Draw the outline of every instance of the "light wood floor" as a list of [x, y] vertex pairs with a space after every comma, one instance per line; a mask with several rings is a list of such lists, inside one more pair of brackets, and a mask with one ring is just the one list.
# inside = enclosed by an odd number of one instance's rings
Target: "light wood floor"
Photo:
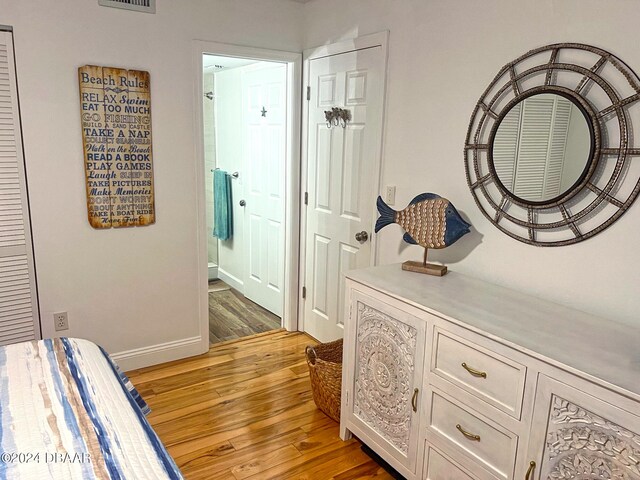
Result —
[[[209, 326], [210, 340], [212, 344], [235, 339], [280, 328], [281, 324], [280, 318], [257, 304], [249, 300], [236, 290], [230, 289], [209, 292]], [[215, 288], [215, 284], [210, 284], [213, 288]], [[219, 281], [215, 283], [225, 284]]]
[[305, 334], [280, 330], [237, 340], [213, 345], [207, 354], [126, 373], [153, 410], [148, 419], [187, 479], [314, 479], [388, 479], [393, 478], [362, 452], [358, 440], [343, 442], [338, 437], [338, 425], [318, 410], [312, 400], [307, 366], [304, 357], [305, 345], [316, 343]]

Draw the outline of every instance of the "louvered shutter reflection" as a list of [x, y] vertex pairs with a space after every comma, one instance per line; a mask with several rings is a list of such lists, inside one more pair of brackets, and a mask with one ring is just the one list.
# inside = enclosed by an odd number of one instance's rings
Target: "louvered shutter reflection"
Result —
[[518, 104], [504, 117], [496, 134], [493, 144], [493, 162], [497, 175], [505, 187], [519, 197], [531, 201], [539, 201], [553, 198], [561, 193], [563, 166], [572, 107], [571, 101], [558, 95], [533, 95]]

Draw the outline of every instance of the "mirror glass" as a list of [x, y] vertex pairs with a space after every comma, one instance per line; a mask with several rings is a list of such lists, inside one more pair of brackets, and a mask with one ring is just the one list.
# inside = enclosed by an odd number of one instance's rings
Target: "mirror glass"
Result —
[[540, 93], [526, 98], [515, 104], [501, 120], [493, 139], [491, 160], [497, 176], [504, 187], [516, 197], [527, 202], [548, 202], [561, 196], [570, 190], [579, 181], [586, 170], [592, 155], [592, 135], [586, 115], [573, 100], [555, 93]]

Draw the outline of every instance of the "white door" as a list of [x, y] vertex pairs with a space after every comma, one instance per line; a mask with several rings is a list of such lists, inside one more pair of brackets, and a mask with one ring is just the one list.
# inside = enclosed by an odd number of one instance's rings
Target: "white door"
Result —
[[244, 223], [244, 249], [245, 255], [244, 296], [282, 318], [283, 300], [285, 233], [284, 222], [284, 199], [286, 144], [286, 66], [281, 64], [257, 69], [250, 68], [243, 72], [243, 108], [245, 116], [243, 138], [244, 149], [242, 173], [245, 206]]
[[[307, 192], [305, 247], [305, 271], [304, 330], [321, 342], [343, 337], [344, 271], [370, 265], [373, 216], [379, 172], [377, 168], [380, 151], [382, 127], [384, 59], [382, 47], [378, 46], [361, 50], [309, 60], [309, 88]], [[351, 118], [343, 129], [342, 125], [328, 127], [324, 112], [334, 107], [344, 108], [350, 112]], [[362, 241], [356, 240], [355, 235], [365, 231], [369, 239]]]

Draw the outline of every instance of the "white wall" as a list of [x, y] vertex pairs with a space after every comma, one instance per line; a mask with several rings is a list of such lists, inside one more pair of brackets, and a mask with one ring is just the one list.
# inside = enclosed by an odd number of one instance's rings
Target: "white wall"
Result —
[[[67, 335], [88, 338], [103, 345], [109, 352], [131, 351], [148, 354], [138, 357], [124, 356], [124, 369], [198, 351], [199, 347], [197, 255], [194, 112], [195, 67], [192, 63], [192, 40], [198, 39], [300, 52], [303, 6], [286, 0], [158, 0], [156, 16], [97, 6], [97, 0], [0, 0], [0, 23], [14, 27], [17, 68], [43, 333], [44, 337], [55, 336], [51, 312], [68, 310], [70, 327]], [[148, 70], [151, 75], [155, 198], [157, 211], [156, 224], [149, 227], [95, 231], [87, 222], [82, 145], [79, 110], [77, 68], [85, 63]], [[157, 356], [155, 346], [167, 343], [174, 349]]]
[[[532, 48], [555, 42], [581, 42], [599, 46], [616, 54], [635, 70], [640, 72], [640, 55], [634, 37], [640, 12], [640, 3], [632, 0], [427, 0], [317, 0], [305, 5], [305, 48], [379, 31], [390, 30], [387, 125], [385, 142], [383, 184], [398, 185], [396, 207], [403, 208], [416, 193], [434, 191], [450, 199], [473, 224], [474, 233], [465, 237], [452, 247], [429, 255], [450, 265], [451, 270], [465, 273], [608, 317], [638, 324], [640, 272], [640, 250], [637, 246], [640, 229], [640, 202], [636, 203], [622, 218], [606, 231], [584, 242], [569, 247], [543, 248], [527, 246], [503, 234], [487, 221], [476, 206], [466, 184], [463, 157], [463, 147], [469, 119], [478, 98], [502, 66]], [[399, 228], [389, 227], [381, 232], [381, 263], [421, 258], [420, 247], [404, 248]]]
[[[602, 46], [640, 71], [640, 52], [633, 41], [640, 5], [636, 0], [455, 0], [316, 0], [304, 5], [286, 0], [158, 0], [156, 16], [100, 7], [95, 0], [0, 0], [0, 23], [14, 27], [24, 139], [44, 336], [53, 336], [52, 311], [69, 311], [70, 335], [92, 339], [113, 353], [138, 349], [153, 351], [155, 345], [195, 338], [199, 334], [197, 284], [193, 75], [191, 40], [198, 39], [291, 51], [387, 29], [391, 30], [384, 183], [399, 185], [396, 206], [401, 207], [416, 193], [433, 190], [451, 199], [475, 227], [475, 237], [468, 235], [450, 249], [429, 253], [459, 271], [608, 316], [637, 323], [640, 252], [636, 247], [640, 226], [640, 203], [635, 205], [611, 228], [586, 242], [568, 247], [543, 249], [527, 246], [505, 236], [486, 221], [473, 202], [465, 181], [462, 151], [467, 124], [476, 100], [501, 66], [531, 48], [557, 41], [577, 41]], [[76, 67], [89, 63], [148, 70], [151, 74], [154, 163], [157, 223], [150, 227], [95, 231], [87, 223]], [[420, 256], [419, 250], [402, 246], [399, 233], [390, 227], [381, 232], [381, 261], [387, 263]], [[124, 368], [140, 365], [131, 358]], [[176, 357], [187, 350], [168, 352]], [[146, 356], [147, 364], [158, 357]]]

